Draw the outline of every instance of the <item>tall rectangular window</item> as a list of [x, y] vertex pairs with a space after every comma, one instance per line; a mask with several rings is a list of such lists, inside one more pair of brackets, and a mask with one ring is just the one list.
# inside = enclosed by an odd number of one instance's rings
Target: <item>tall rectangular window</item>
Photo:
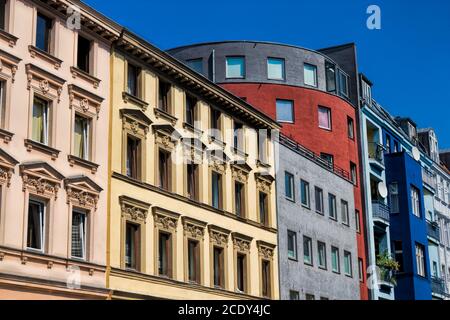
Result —
[[72, 215], [72, 219], [71, 242], [71, 256], [75, 258], [86, 259], [86, 253], [87, 217], [87, 213], [83, 211], [77, 210], [73, 210]]
[[49, 126], [50, 122], [49, 117], [49, 102], [35, 96], [33, 102], [33, 108], [32, 131], [32, 140], [47, 145], [49, 144]]
[[357, 233], [361, 233], [361, 229], [360, 212], [357, 210], [355, 210], [355, 217], [356, 231]]
[[268, 196], [267, 194], [263, 192], [259, 192], [259, 215], [260, 223], [266, 226], [268, 226], [269, 222], [268, 200]]
[[348, 97], [349, 94], [348, 89], [348, 76], [344, 74], [340, 69], [338, 72], [339, 93], [341, 96]]
[[224, 249], [220, 247], [214, 247], [213, 252], [213, 257], [214, 269], [213, 267], [214, 276], [213, 274], [214, 280], [214, 286], [220, 288], [224, 288], [224, 282], [225, 284], [224, 277], [225, 279], [224, 258]]
[[398, 183], [396, 182], [392, 182], [394, 183], [389, 184], [389, 197], [390, 211], [392, 214], [399, 213], [399, 190]]
[[394, 248], [395, 260], [396, 261], [399, 263], [399, 272], [403, 272], [404, 270], [403, 252], [402, 241], [394, 241], [393, 244], [394, 244]]
[[304, 236], [303, 239], [303, 247], [304, 259], [304, 263], [309, 265], [313, 265], [312, 243], [312, 239], [308, 237]]
[[7, 0], [0, 0], [0, 29], [2, 30], [6, 30], [7, 26], [6, 25], [6, 4]]
[[44, 202], [33, 200], [29, 200], [28, 207], [28, 214], [27, 237], [27, 248], [37, 250], [43, 252], [44, 250], [45, 229], [46, 211], [46, 206]]
[[290, 200], [293, 201], [295, 201], [294, 194], [294, 177], [291, 173], [285, 172], [285, 197]]
[[293, 101], [289, 100], [285, 100], [277, 99], [276, 102], [276, 111], [277, 121], [280, 122], [293, 123], [294, 121]]
[[198, 201], [199, 197], [198, 196], [198, 186], [199, 188], [198, 181], [198, 165], [196, 164], [187, 164], [187, 189], [188, 197], [192, 200]]
[[309, 208], [310, 208], [310, 192], [309, 183], [303, 180], [301, 180], [301, 204], [306, 207]]
[[222, 175], [218, 173], [213, 171], [212, 174], [212, 201], [212, 205], [214, 208], [221, 209], [222, 207]]
[[198, 100], [194, 97], [188, 94], [186, 94], [185, 99], [185, 122], [191, 126], [194, 126], [195, 116], [195, 110]]
[[190, 240], [188, 240], [188, 277], [190, 282], [199, 283], [200, 283], [200, 260], [199, 245], [198, 241]]
[[125, 249], [125, 268], [130, 269], [138, 270], [140, 250], [139, 248], [140, 244], [139, 238], [140, 236], [140, 229], [138, 225], [132, 223], [126, 222]]
[[337, 220], [337, 213], [336, 196], [334, 195], [329, 193], [328, 196], [329, 213], [329, 217], [334, 220]]
[[245, 57], [226, 57], [226, 78], [245, 78]]
[[4, 81], [0, 80], [0, 128], [5, 128], [6, 106], [6, 81]]
[[91, 132], [90, 127], [90, 119], [84, 117], [77, 114], [75, 115], [74, 136], [74, 155], [82, 159], [86, 160], [90, 160], [90, 140], [91, 142], [90, 136]]
[[318, 115], [319, 127], [323, 129], [330, 130], [331, 130], [332, 126], [331, 113], [331, 109], [325, 107], [319, 106], [318, 109]]
[[416, 188], [417, 187], [411, 186], [411, 193], [412, 209], [412, 213], [416, 216], [420, 218], [421, 217], [420, 200], [420, 191]]
[[276, 58], [268, 58], [267, 61], [268, 79], [275, 80], [284, 80], [285, 78], [285, 61], [284, 59]]
[[77, 67], [83, 71], [87, 72], [85, 73], [90, 73], [90, 57], [91, 53], [92, 41], [91, 41], [80, 35], [78, 35], [77, 57]]
[[235, 214], [239, 217], [244, 217], [245, 215], [245, 189], [244, 184], [237, 181], [235, 181]]
[[351, 254], [350, 252], [344, 251], [344, 274], [351, 277], [352, 275], [352, 269]]
[[317, 67], [314, 65], [309, 64], [305, 63], [304, 66], [304, 84], [310, 86], [317, 87]]
[[128, 62], [127, 71], [127, 93], [131, 95], [136, 97], [140, 97], [139, 79], [140, 77], [141, 69], [138, 67]]
[[241, 292], [246, 292], [247, 282], [247, 257], [245, 254], [237, 253], [236, 266], [236, 271], [237, 289]]
[[352, 118], [348, 117], [347, 120], [347, 125], [348, 137], [353, 140], [355, 138], [354, 129], [354, 122]]
[[159, 79], [158, 92], [158, 108], [163, 111], [167, 113], [171, 112], [170, 111], [170, 95], [171, 87], [170, 83], [166, 82], [161, 79]]
[[203, 59], [201, 58], [197, 58], [199, 59], [191, 59], [186, 61], [187, 66], [188, 66], [195, 71], [201, 74], [203, 73]]
[[53, 20], [38, 12], [37, 16], [36, 27], [36, 40], [35, 38], [36, 47], [41, 50], [49, 53], [50, 52], [51, 34], [53, 24]]
[[267, 161], [268, 152], [268, 141], [270, 141], [270, 138], [269, 134], [270, 133], [265, 130], [259, 130], [257, 133], [257, 138], [258, 156], [258, 160], [264, 163], [268, 162]]
[[171, 278], [172, 276], [172, 235], [168, 233], [159, 232], [158, 239], [158, 271], [159, 275]]
[[326, 244], [324, 243], [319, 241], [318, 244], [318, 262], [319, 268], [326, 269], [327, 269], [326, 252]]
[[141, 161], [140, 162], [141, 156], [141, 140], [128, 134], [127, 139], [127, 149], [126, 168], [126, 172], [127, 176], [136, 179], [140, 179], [141, 171], [140, 165]]
[[364, 281], [363, 272], [363, 260], [360, 258], [358, 258], [358, 271], [359, 281], [362, 282]]
[[332, 267], [332, 271], [336, 273], [340, 273], [340, 264], [339, 253], [339, 249], [335, 247], [332, 247], [331, 250], [331, 257]]
[[171, 156], [170, 152], [164, 151], [160, 149], [159, 152], [159, 187], [165, 190], [169, 191], [170, 189], [170, 183], [171, 167], [170, 160]]
[[295, 232], [291, 231], [288, 230], [288, 258], [291, 259], [297, 260], [297, 236]]
[[221, 123], [221, 115], [220, 111], [214, 108], [210, 108], [210, 135], [214, 138], [218, 140], [222, 140]]
[[426, 276], [425, 265], [425, 261], [424, 246], [421, 245], [416, 243], [415, 247], [416, 259], [416, 264], [417, 274], [420, 276], [424, 277]]
[[262, 285], [262, 296], [268, 298], [272, 297], [271, 296], [271, 270], [270, 261], [264, 260], [262, 260], [261, 265]]
[[342, 223], [347, 226], [349, 226], [349, 209], [348, 202], [343, 200], [341, 200], [341, 215]]
[[326, 87], [328, 92], [336, 92], [336, 74], [335, 65], [328, 62], [327, 61], [325, 65], [326, 73]]
[[324, 213], [323, 194], [323, 190], [320, 188], [319, 187], [315, 187], [315, 208], [316, 212], [322, 214]]
[[352, 183], [356, 185], [357, 183], [357, 178], [358, 180], [357, 173], [357, 167], [355, 163], [351, 162], [350, 163], [350, 172], [351, 178], [350, 176]]
[[243, 124], [239, 122], [234, 121], [233, 143], [234, 150], [235, 149], [240, 151], [244, 151], [244, 147], [243, 143], [244, 137]]

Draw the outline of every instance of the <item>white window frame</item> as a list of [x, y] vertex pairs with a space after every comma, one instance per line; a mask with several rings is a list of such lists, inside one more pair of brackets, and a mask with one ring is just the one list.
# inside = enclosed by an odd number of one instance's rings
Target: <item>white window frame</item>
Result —
[[[77, 257], [72, 255], [72, 245], [71, 248], [71, 257], [75, 259], [77, 259], [86, 260], [87, 254], [86, 250], [87, 246], [87, 242], [88, 228], [87, 224], [88, 222], [88, 213], [85, 211], [75, 208], [73, 208], [72, 213], [72, 226], [73, 224], [73, 214], [76, 213], [80, 214], [84, 216], [83, 221], [83, 228], [82, 247], [81, 245], [82, 251], [82, 257]], [[72, 240], [72, 230], [71, 232], [71, 242]]]
[[[27, 241], [27, 250], [44, 253], [45, 252], [46, 232], [46, 223], [47, 207], [47, 203], [44, 201], [32, 198], [30, 198], [28, 202], [28, 208], [30, 203], [39, 204], [37, 205], [42, 206], [42, 211], [40, 211], [40, 219], [41, 223], [40, 226], [42, 229], [40, 233], [41, 234], [40, 239], [40, 249], [29, 247], [28, 246], [28, 238]], [[28, 213], [27, 219], [29, 219], [29, 215], [30, 213], [28, 209]], [[28, 227], [30, 226], [27, 226], [27, 234], [28, 232]]]

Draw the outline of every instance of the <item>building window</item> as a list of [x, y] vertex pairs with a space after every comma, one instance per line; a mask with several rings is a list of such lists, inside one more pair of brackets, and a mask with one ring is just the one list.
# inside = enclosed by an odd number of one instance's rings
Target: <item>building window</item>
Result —
[[138, 270], [139, 268], [140, 248], [139, 250], [140, 244], [140, 226], [132, 223], [126, 222], [126, 228], [125, 251], [125, 268], [130, 269]]
[[404, 270], [403, 254], [402, 241], [394, 241], [393, 243], [395, 258], [395, 262], [396, 260], [399, 264], [399, 272], [403, 272]]
[[295, 232], [291, 231], [288, 230], [288, 258], [291, 259], [297, 260], [297, 236]]
[[270, 137], [269, 132], [266, 131], [268, 130], [260, 130], [257, 134], [257, 138], [258, 156], [258, 160], [263, 163], [267, 163], [267, 158], [268, 154], [267, 149]]
[[262, 260], [261, 263], [262, 284], [262, 296], [266, 298], [270, 298], [271, 296], [271, 265], [270, 261], [266, 260]]
[[292, 300], [299, 300], [300, 298], [299, 292], [298, 291], [290, 290], [289, 293], [289, 299]]
[[291, 173], [285, 172], [285, 197], [290, 200], [293, 201], [295, 201], [294, 194], [294, 177]]
[[203, 73], [203, 59], [201, 58], [197, 58], [199, 59], [191, 59], [186, 61], [186, 65], [188, 66], [195, 71], [201, 74]]
[[308, 300], [315, 300], [315, 296], [312, 294], [305, 294], [305, 299]]
[[340, 264], [339, 253], [339, 249], [335, 247], [331, 247], [331, 253], [332, 271], [336, 273], [340, 273]]
[[41, 50], [49, 53], [51, 49], [50, 47], [51, 41], [51, 35], [53, 23], [53, 20], [49, 18], [38, 12], [37, 16], [36, 33], [36, 47]]
[[326, 75], [326, 84], [327, 92], [336, 92], [336, 74], [335, 65], [328, 62], [325, 63]]
[[0, 3], [0, 29], [6, 31], [7, 28], [6, 23], [6, 6], [7, 0], [1, 0]]
[[321, 159], [325, 160], [325, 161], [327, 165], [330, 169], [333, 169], [334, 165], [334, 156], [330, 154], [325, 153], [321, 153], [320, 155]]
[[170, 191], [171, 187], [171, 164], [170, 157], [171, 159], [171, 154], [170, 152], [159, 149], [159, 187], [167, 191]]
[[352, 277], [352, 268], [351, 253], [346, 251], [344, 251], [344, 274], [350, 277]]
[[347, 119], [347, 123], [348, 137], [353, 140], [354, 140], [355, 136], [354, 131], [354, 122], [352, 118], [348, 117]]
[[47, 145], [49, 144], [49, 127], [50, 123], [49, 114], [49, 102], [35, 96], [33, 102], [33, 108], [32, 131], [32, 140]]
[[416, 243], [415, 247], [416, 257], [416, 262], [417, 274], [420, 276], [424, 277], [426, 276], [425, 265], [425, 261], [424, 246], [421, 245]]
[[221, 209], [222, 207], [222, 175], [214, 171], [212, 173], [212, 206], [217, 209]]
[[268, 226], [269, 224], [269, 220], [268, 201], [268, 195], [264, 192], [259, 191], [259, 213], [260, 223], [263, 225]]
[[44, 250], [45, 233], [46, 217], [46, 205], [44, 202], [33, 200], [29, 200], [28, 207], [28, 215], [27, 238], [27, 248], [43, 252]]
[[226, 78], [245, 78], [245, 57], [226, 57]]
[[348, 97], [349, 94], [348, 89], [348, 76], [344, 74], [340, 69], [338, 73], [339, 93], [341, 96]]
[[72, 219], [71, 242], [71, 256], [75, 258], [86, 259], [86, 251], [87, 217], [87, 213], [82, 211], [77, 210], [73, 210], [72, 215]]
[[386, 151], [387, 153], [391, 153], [391, 138], [390, 136], [386, 134]]
[[293, 113], [293, 101], [289, 100], [285, 100], [277, 99], [276, 102], [276, 107], [277, 121], [280, 122], [292, 123], [294, 122]]
[[349, 226], [349, 209], [348, 202], [343, 200], [341, 200], [341, 213], [342, 223], [347, 226]]
[[233, 143], [233, 146], [235, 150], [244, 151], [244, 147], [243, 143], [244, 139], [244, 133], [243, 124], [239, 122], [234, 121]]
[[136, 179], [141, 179], [141, 141], [140, 139], [130, 135], [127, 135], [127, 147], [126, 172], [127, 176]]
[[186, 94], [185, 99], [185, 122], [191, 126], [194, 126], [195, 116], [195, 110], [198, 100], [194, 97], [190, 95]]
[[218, 140], [222, 140], [221, 123], [221, 115], [220, 111], [213, 108], [210, 108], [210, 134], [213, 138]]
[[355, 217], [356, 231], [357, 233], [361, 233], [361, 227], [360, 222], [361, 224], [360, 217], [360, 212], [357, 210], [355, 210]]
[[77, 67], [83, 71], [87, 73], [90, 73], [90, 60], [92, 44], [92, 41], [91, 41], [80, 35], [78, 35], [77, 57]]
[[199, 183], [198, 185], [199, 172], [198, 165], [196, 164], [187, 164], [187, 191], [188, 197], [192, 200], [198, 201], [199, 200], [198, 193]]
[[214, 279], [214, 286], [220, 288], [224, 288], [225, 280], [224, 282], [225, 277], [224, 260], [224, 249], [220, 247], [215, 246], [213, 249], [213, 259], [214, 267], [213, 265]]
[[323, 129], [330, 130], [332, 129], [331, 112], [331, 110], [330, 109], [325, 107], [319, 106], [318, 109], [318, 115], [319, 127]]
[[314, 65], [304, 63], [304, 84], [310, 86], [317, 87], [317, 67]]
[[0, 80], [0, 128], [5, 128], [6, 124], [5, 122], [6, 114], [6, 81], [4, 81]]
[[237, 181], [235, 181], [235, 214], [239, 217], [244, 217], [245, 215], [245, 188], [244, 184]]
[[159, 275], [167, 277], [172, 278], [172, 234], [163, 232], [160, 231], [158, 237], [158, 271]]
[[136, 97], [140, 97], [139, 79], [140, 77], [141, 69], [138, 67], [128, 62], [127, 69], [127, 93], [131, 95]]
[[275, 80], [284, 80], [285, 78], [285, 61], [284, 59], [276, 58], [268, 58], [267, 61], [268, 79]]
[[364, 280], [363, 273], [364, 275], [363, 268], [364, 270], [363, 265], [363, 260], [360, 258], [358, 258], [358, 272], [359, 280], [360, 282], [364, 282]]
[[396, 182], [394, 182], [389, 185], [389, 194], [390, 212], [393, 214], [399, 213], [399, 190], [398, 183]]
[[332, 194], [329, 193], [328, 195], [329, 215], [330, 218], [337, 221], [337, 211], [336, 196]]
[[200, 261], [199, 246], [199, 242], [197, 241], [192, 240], [188, 240], [188, 278], [190, 282], [199, 283], [200, 283]]
[[303, 180], [301, 180], [301, 204], [306, 207], [309, 208], [310, 208], [310, 192], [309, 183]]
[[91, 120], [85, 117], [75, 114], [74, 137], [74, 155], [81, 159], [88, 160], [90, 159], [90, 144], [91, 138], [90, 140], [91, 132], [90, 128], [91, 126]]
[[420, 192], [416, 187], [412, 186], [411, 187], [411, 194], [412, 208], [412, 212], [415, 216], [420, 218], [421, 217], [420, 200]]
[[322, 214], [324, 213], [323, 196], [323, 191], [321, 188], [317, 187], [315, 187], [315, 208], [316, 212]]
[[303, 247], [304, 259], [304, 263], [308, 265], [313, 265], [312, 245], [312, 239], [308, 237], [304, 236], [303, 239]]
[[241, 292], [246, 292], [247, 286], [247, 254], [237, 253], [236, 265], [237, 285], [237, 290]]
[[171, 112], [170, 111], [170, 95], [171, 87], [170, 83], [166, 82], [161, 79], [159, 79], [158, 90], [158, 109], [159, 109], [167, 113]]
[[351, 177], [350, 177], [353, 184], [356, 185], [357, 183], [357, 167], [355, 163], [351, 162], [350, 163], [350, 173]]
[[319, 268], [326, 269], [327, 269], [326, 252], [326, 244], [322, 242], [318, 241], [318, 262]]

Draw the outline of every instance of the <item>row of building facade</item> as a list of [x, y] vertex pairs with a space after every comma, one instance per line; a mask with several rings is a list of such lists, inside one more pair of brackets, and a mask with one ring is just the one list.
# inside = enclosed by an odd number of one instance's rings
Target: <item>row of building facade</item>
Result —
[[355, 45], [350, 44], [317, 51], [274, 43], [235, 41], [184, 46], [165, 52], [81, 2], [73, 0], [0, 0], [0, 299], [362, 299], [447, 299], [450, 285], [450, 152], [439, 153], [437, 138], [432, 129], [419, 130], [410, 118], [394, 118], [371, 97], [372, 84], [358, 69]]

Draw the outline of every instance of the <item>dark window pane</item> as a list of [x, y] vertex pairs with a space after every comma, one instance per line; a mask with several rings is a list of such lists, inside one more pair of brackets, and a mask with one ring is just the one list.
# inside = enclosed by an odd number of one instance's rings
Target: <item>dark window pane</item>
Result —
[[90, 72], [90, 57], [91, 45], [91, 41], [85, 38], [80, 35], [78, 35], [78, 40], [77, 61], [77, 67], [82, 70], [88, 73]]
[[52, 20], [39, 13], [37, 15], [36, 36], [36, 47], [44, 51], [49, 52], [50, 50], [50, 37], [52, 25]]

